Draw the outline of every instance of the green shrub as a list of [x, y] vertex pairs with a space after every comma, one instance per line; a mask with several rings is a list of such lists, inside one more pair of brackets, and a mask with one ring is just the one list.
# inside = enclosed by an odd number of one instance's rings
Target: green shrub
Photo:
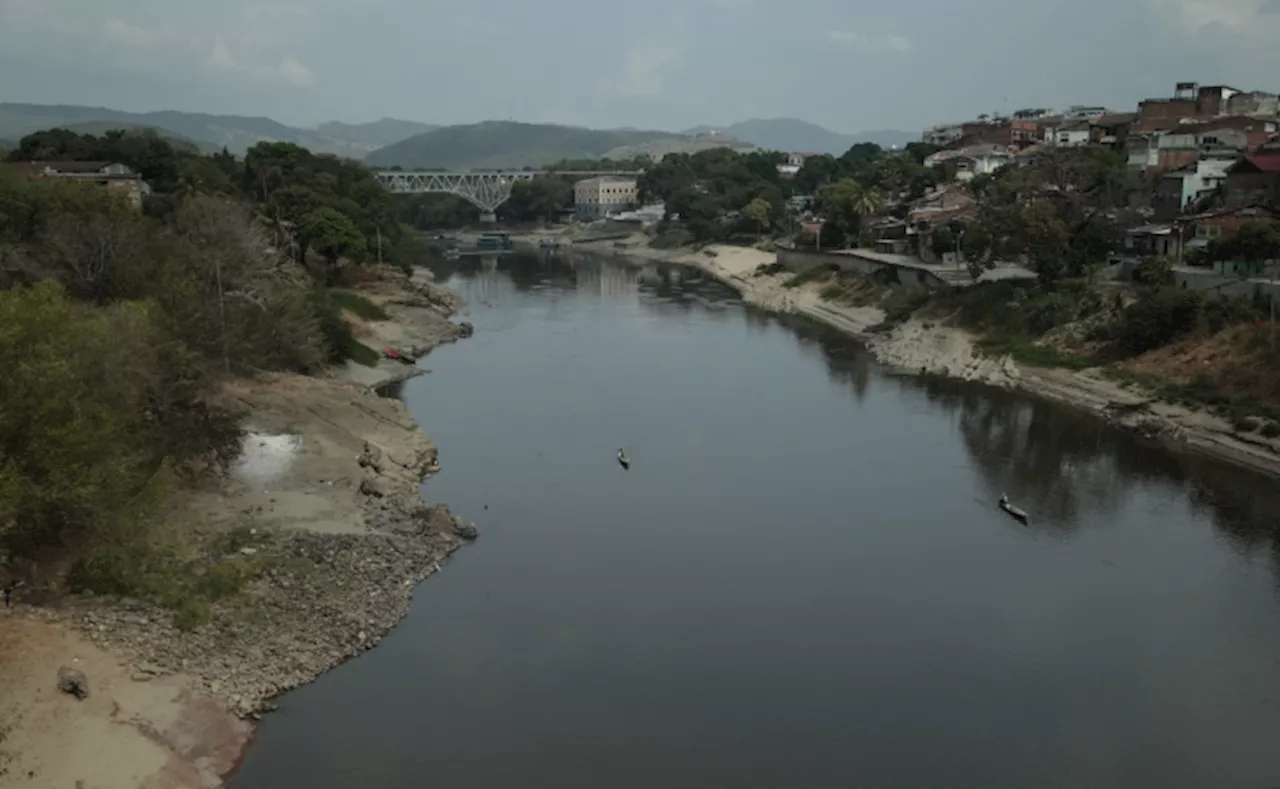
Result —
[[833, 283], [823, 287], [819, 294], [822, 299], [830, 301], [840, 298], [844, 293], [843, 288], [838, 284]]
[[1256, 417], [1249, 416], [1233, 418], [1232, 422], [1232, 426], [1237, 432], [1246, 433], [1253, 432], [1258, 429], [1259, 421]]
[[1121, 350], [1131, 355], [1137, 355], [1166, 345], [1194, 330], [1199, 323], [1203, 300], [1198, 292], [1169, 288], [1147, 293], [1123, 312], [1115, 329], [1116, 342]]
[[386, 321], [390, 317], [383, 308], [361, 295], [345, 291], [333, 290], [327, 294], [334, 305], [366, 320], [377, 321]]
[[677, 229], [664, 232], [651, 239], [648, 245], [651, 248], [662, 250], [676, 249], [690, 245], [694, 241], [693, 234], [683, 229]]
[[1267, 422], [1261, 429], [1261, 433], [1264, 437], [1273, 439], [1279, 437], [1280, 437], [1280, 423], [1272, 422]]
[[784, 282], [783, 286], [787, 288], [795, 288], [827, 277], [839, 270], [839, 265], [833, 264], [819, 264], [802, 269]]

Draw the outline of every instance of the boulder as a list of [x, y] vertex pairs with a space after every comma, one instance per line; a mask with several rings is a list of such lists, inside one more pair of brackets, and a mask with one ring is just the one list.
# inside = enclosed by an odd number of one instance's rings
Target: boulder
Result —
[[386, 496], [388, 492], [387, 482], [380, 478], [365, 478], [361, 483], [359, 490], [361, 494], [376, 498], [382, 498]]
[[469, 524], [460, 517], [454, 518], [454, 532], [460, 537], [465, 540], [472, 541], [478, 538], [478, 531], [476, 527], [473, 523]]
[[380, 473], [383, 471], [383, 454], [380, 448], [366, 441], [362, 452], [358, 458], [358, 462], [361, 467], [370, 468]]
[[58, 669], [57, 678], [57, 686], [59, 691], [73, 696], [80, 700], [86, 699], [89, 694], [89, 687], [87, 677], [81, 671], [64, 666]]

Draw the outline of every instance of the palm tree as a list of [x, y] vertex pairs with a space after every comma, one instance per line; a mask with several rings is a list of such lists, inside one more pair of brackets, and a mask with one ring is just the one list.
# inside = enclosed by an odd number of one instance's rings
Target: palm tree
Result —
[[883, 198], [876, 189], [859, 184], [852, 198], [851, 209], [861, 216], [870, 216], [875, 214], [883, 207]]

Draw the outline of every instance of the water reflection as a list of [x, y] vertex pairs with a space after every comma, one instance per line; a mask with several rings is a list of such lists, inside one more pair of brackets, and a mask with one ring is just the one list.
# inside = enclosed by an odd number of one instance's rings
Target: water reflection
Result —
[[[766, 316], [695, 273], [668, 266], [633, 267], [569, 256], [455, 262], [451, 281], [475, 313], [476, 336], [430, 356], [436, 374], [406, 383], [402, 395], [447, 459], [426, 494], [463, 512], [482, 513], [484, 537], [418, 592], [409, 620], [378, 649], [286, 699], [283, 714], [270, 718], [236, 788], [458, 785], [494, 789], [516, 785], [642, 789], [654, 786], [1073, 787], [1112, 789], [1263, 785], [1280, 772], [1272, 732], [1280, 728], [1280, 629], [1274, 487], [1264, 479], [1214, 462], [1159, 450], [1071, 409], [982, 386], [885, 374], [858, 345], [808, 322]], [[1029, 528], [1000, 515], [993, 503], [1004, 490], [1034, 514]], [[617, 445], [627, 445], [636, 464], [623, 473], [612, 460]]]

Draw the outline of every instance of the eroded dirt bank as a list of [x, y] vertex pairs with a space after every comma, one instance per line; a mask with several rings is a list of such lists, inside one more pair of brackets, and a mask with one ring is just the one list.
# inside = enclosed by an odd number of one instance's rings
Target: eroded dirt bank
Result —
[[785, 288], [790, 273], [757, 275], [758, 266], [775, 262], [776, 255], [751, 248], [715, 245], [700, 251], [651, 249], [644, 245], [648, 238], [639, 234], [627, 242], [578, 245], [579, 249], [641, 260], [671, 262], [696, 267], [739, 292], [745, 301], [766, 310], [807, 316], [863, 341], [881, 363], [909, 373], [935, 374], [1014, 388], [1092, 411], [1112, 423], [1175, 448], [1195, 450], [1272, 475], [1280, 476], [1280, 441], [1236, 432], [1229, 421], [1210, 412], [1158, 401], [1146, 393], [1105, 376], [1102, 371], [1035, 368], [1016, 364], [1013, 359], [984, 356], [977, 348], [972, 334], [952, 326], [913, 318], [885, 333], [868, 331], [885, 319], [880, 308], [847, 306], [823, 300], [816, 285]]
[[[13, 609], [0, 609], [0, 786], [81, 789], [180, 789], [220, 786], [254, 736], [253, 719], [270, 708], [272, 698], [373, 647], [406, 614], [414, 587], [475, 532], [443, 507], [422, 502], [418, 484], [438, 466], [435, 448], [401, 402], [376, 396], [372, 388], [417, 372], [412, 366], [386, 360], [373, 369], [353, 365], [327, 379], [278, 374], [229, 384], [224, 395], [246, 412], [244, 452], [228, 479], [174, 496], [163, 525], [253, 574], [248, 586], [213, 607], [195, 628], [178, 629], [174, 612], [148, 603], [105, 597], [71, 597], [53, 601], [19, 596]], [[422, 272], [413, 280], [389, 272], [362, 292], [385, 309], [390, 320], [357, 324], [356, 333], [371, 348], [392, 347], [415, 355], [470, 333], [468, 327], [447, 320], [459, 303]], [[58, 670], [63, 667], [83, 673], [89, 692], [83, 700], [58, 690]]]

